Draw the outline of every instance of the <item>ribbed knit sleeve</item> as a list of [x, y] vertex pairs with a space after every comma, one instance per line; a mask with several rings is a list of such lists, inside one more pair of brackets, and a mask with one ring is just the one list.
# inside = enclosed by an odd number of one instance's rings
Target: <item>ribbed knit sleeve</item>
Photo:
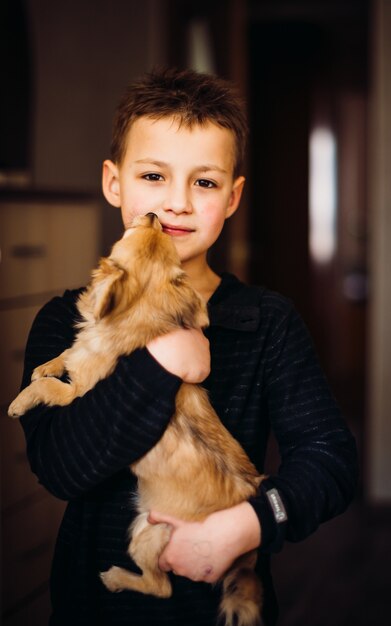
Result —
[[[278, 443], [281, 460], [278, 475], [268, 477], [262, 485], [259, 496], [251, 501], [260, 518], [263, 534], [262, 551], [276, 551], [280, 549], [285, 538], [294, 542], [305, 538], [317, 528], [319, 524], [344, 511], [354, 495], [357, 478], [357, 458], [355, 442], [343, 419], [319, 365], [309, 334], [301, 318], [291, 306], [280, 301], [279, 319], [265, 344], [264, 362], [264, 381], [269, 421]], [[278, 523], [266, 493], [272, 488], [276, 489], [284, 504], [288, 518], [288, 522]]]
[[[82, 397], [75, 399], [69, 406], [49, 408], [41, 405], [26, 413], [21, 419], [27, 442], [27, 451], [32, 469], [44, 486], [57, 497], [68, 500], [86, 493], [120, 470], [128, 466], [147, 452], [159, 440], [174, 411], [176, 392], [181, 382], [179, 378], [170, 374], [156, 362], [147, 350], [143, 349], [120, 358], [114, 372]], [[74, 292], [66, 292], [65, 297], [52, 299], [39, 313], [32, 327], [27, 344], [23, 387], [28, 384], [34, 367], [58, 355], [72, 343], [74, 336], [74, 325], [77, 314]]]

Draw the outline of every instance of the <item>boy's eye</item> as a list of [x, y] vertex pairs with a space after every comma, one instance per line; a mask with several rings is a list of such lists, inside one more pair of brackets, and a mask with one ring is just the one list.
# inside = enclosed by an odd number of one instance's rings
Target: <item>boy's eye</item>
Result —
[[148, 174], [143, 175], [143, 176], [144, 179], [150, 181], [155, 182], [164, 180], [163, 176], [157, 173], [150, 173]]
[[207, 179], [198, 179], [195, 184], [201, 187], [206, 188], [214, 188], [218, 185], [212, 181]]

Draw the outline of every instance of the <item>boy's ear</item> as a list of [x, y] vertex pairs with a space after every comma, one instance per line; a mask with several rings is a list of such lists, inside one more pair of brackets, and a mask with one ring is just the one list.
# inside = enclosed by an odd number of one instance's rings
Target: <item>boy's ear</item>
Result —
[[231, 192], [229, 203], [227, 207], [226, 214], [226, 218], [231, 217], [235, 212], [239, 205], [243, 190], [245, 182], [245, 177], [239, 176], [234, 180]]
[[120, 189], [119, 174], [118, 166], [110, 160], [105, 160], [103, 164], [102, 177], [102, 187], [103, 193], [107, 201], [113, 206], [119, 208], [121, 205]]

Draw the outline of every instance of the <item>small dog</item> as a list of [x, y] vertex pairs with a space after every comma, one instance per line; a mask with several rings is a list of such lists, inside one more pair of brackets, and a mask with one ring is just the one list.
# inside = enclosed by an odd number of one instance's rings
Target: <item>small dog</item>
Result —
[[[82, 318], [73, 346], [57, 357], [34, 370], [31, 384], [21, 392], [9, 407], [9, 416], [18, 417], [41, 402], [50, 405], [67, 405], [76, 397], [81, 396], [113, 371], [119, 357], [146, 346], [152, 339], [179, 327], [204, 329], [208, 324], [206, 304], [192, 287], [180, 264], [179, 258], [170, 237], [164, 233], [156, 216], [151, 213], [135, 218], [131, 227], [113, 247], [109, 257], [101, 259], [99, 267], [93, 272], [90, 286], [80, 295], [77, 306]], [[183, 383], [176, 396], [176, 411], [160, 441], [143, 457], [131, 465], [131, 469], [138, 479], [137, 509], [138, 515], [130, 528], [129, 554], [142, 571], [142, 576], [115, 566], [100, 575], [103, 582], [110, 591], [133, 590], [168, 598], [173, 590], [168, 575], [159, 569], [158, 560], [170, 537], [169, 527], [165, 524], [150, 525], [147, 520], [149, 511], [154, 510], [190, 521], [200, 521], [212, 512], [236, 505], [254, 495], [262, 479], [240, 445], [224, 427], [210, 404], [205, 391], [198, 385]], [[227, 626], [254, 626], [261, 623], [262, 586], [254, 571], [257, 555], [254, 550], [236, 560], [222, 578], [222, 596], [219, 613]], [[70, 382], [63, 382], [58, 379], [66, 370]]]

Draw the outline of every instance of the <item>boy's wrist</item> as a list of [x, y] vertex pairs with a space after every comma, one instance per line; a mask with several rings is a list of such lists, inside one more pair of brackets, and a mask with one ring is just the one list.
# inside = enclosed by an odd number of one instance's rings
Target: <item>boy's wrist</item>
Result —
[[243, 502], [233, 507], [213, 513], [207, 519], [207, 525], [208, 521], [220, 530], [223, 540], [227, 545], [227, 549], [231, 550], [233, 559], [234, 559], [254, 549], [258, 548], [261, 542], [261, 527], [259, 519], [253, 507], [247, 502]]
[[164, 389], [164, 395], [176, 394], [181, 384], [181, 379], [168, 371], [156, 360], [146, 348], [134, 351], [131, 355], [122, 358], [126, 360], [126, 372], [133, 378], [138, 380], [142, 386], [149, 389], [150, 387], [159, 391]]
[[[261, 550], [268, 553], [278, 552], [281, 549], [285, 539], [288, 519], [287, 513], [281, 495], [267, 479], [262, 482], [259, 493], [256, 497], [250, 498], [249, 503], [259, 520], [262, 530], [262, 539], [260, 545]], [[275, 491], [278, 496], [277, 504], [273, 496]], [[281, 504], [282, 510], [280, 508]]]

